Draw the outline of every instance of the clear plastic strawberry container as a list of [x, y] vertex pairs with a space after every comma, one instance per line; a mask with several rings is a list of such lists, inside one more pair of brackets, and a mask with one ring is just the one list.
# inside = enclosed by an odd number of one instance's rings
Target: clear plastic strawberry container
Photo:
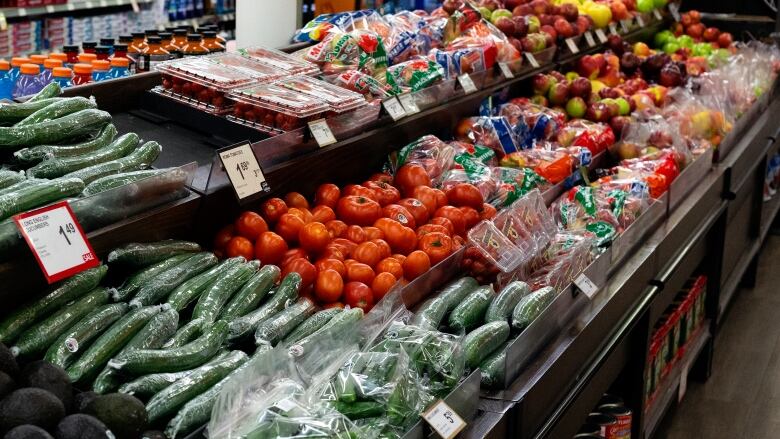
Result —
[[208, 56], [208, 60], [217, 64], [240, 71], [255, 78], [262, 83], [269, 83], [283, 78], [290, 75], [286, 71], [257, 62], [249, 58], [233, 53], [222, 53], [214, 55]]
[[258, 81], [255, 77], [235, 69], [209, 61], [207, 58], [185, 58], [159, 64], [156, 69], [161, 72], [163, 81], [162, 86], [156, 89], [157, 92], [209, 112], [220, 114], [229, 110], [233, 102], [225, 96], [232, 90]]
[[319, 98], [298, 92], [274, 83], [257, 85], [234, 90], [229, 93], [229, 98], [236, 102], [230, 119], [241, 123], [248, 124], [271, 134], [295, 130], [305, 125], [307, 121], [325, 117], [330, 110], [329, 104]]
[[238, 50], [238, 54], [258, 62], [284, 71], [293, 75], [315, 75], [319, 74], [319, 68], [315, 65], [304, 60], [277, 50], [265, 48], [257, 46]]
[[344, 113], [366, 105], [366, 101], [361, 94], [336, 86], [320, 80], [305, 76], [297, 76], [290, 78], [281, 80], [274, 83], [274, 84], [288, 89], [293, 91], [317, 98], [327, 103], [331, 111], [338, 114]]

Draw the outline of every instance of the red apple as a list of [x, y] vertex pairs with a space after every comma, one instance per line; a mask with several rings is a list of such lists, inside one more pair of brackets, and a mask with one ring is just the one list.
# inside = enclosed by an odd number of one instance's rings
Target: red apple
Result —
[[546, 97], [540, 95], [536, 95], [531, 98], [531, 103], [542, 106], [547, 107], [549, 103]]
[[624, 129], [630, 124], [632, 120], [629, 116], [617, 116], [611, 118], [609, 123], [614, 133], [616, 138], [620, 139]]
[[701, 38], [705, 30], [704, 24], [700, 23], [696, 23], [689, 26], [686, 29], [687, 34], [692, 37], [692, 38], [697, 39]]
[[442, 9], [451, 15], [463, 5], [463, 1], [461, 0], [445, 0], [442, 5]]
[[578, 60], [577, 65], [577, 73], [581, 76], [591, 79], [595, 79], [599, 76], [600, 72], [599, 68], [599, 64], [596, 60], [592, 55], [585, 55]]
[[713, 42], [717, 41], [720, 34], [720, 32], [717, 28], [713, 27], [709, 27], [704, 31], [703, 36], [704, 40], [708, 41], [709, 42]]
[[532, 88], [535, 95], [546, 95], [550, 89], [557, 81], [552, 76], [541, 73], [539, 73], [532, 78]]
[[565, 3], [560, 6], [560, 13], [564, 18], [570, 22], [575, 22], [579, 15], [578, 9], [574, 4], [570, 3]]
[[516, 16], [512, 18], [515, 25], [515, 37], [521, 38], [527, 35], [528, 31], [528, 26], [525, 17], [521, 16]]
[[509, 37], [508, 40], [511, 45], [519, 52], [523, 52], [522, 42], [518, 39], [514, 37]]
[[530, 5], [534, 15], [540, 16], [547, 13], [548, 5], [547, 0], [534, 0], [530, 2]]
[[563, 38], [571, 38], [574, 34], [574, 29], [569, 21], [563, 18], [558, 18], [554, 23], [554, 28], [558, 34]]
[[586, 99], [590, 97], [592, 90], [592, 86], [590, 80], [584, 77], [577, 77], [571, 84], [570, 90], [570, 94], [574, 97], [580, 97]]
[[719, 46], [722, 48], [726, 48], [730, 47], [733, 43], [733, 38], [731, 34], [727, 32], [722, 32], [719, 36], [717, 41]]
[[511, 10], [525, 2], [522, 0], [505, 0], [504, 5], [505, 8]]
[[484, 7], [492, 11], [494, 11], [497, 9], [501, 8], [501, 3], [497, 0], [481, 0], [479, 6]]
[[560, 82], [553, 85], [548, 92], [548, 98], [551, 104], [556, 105], [564, 105], [567, 103], [569, 96], [569, 87], [567, 83]]
[[680, 22], [682, 26], [686, 28], [693, 24], [694, 24], [694, 22], [691, 16], [690, 12], [686, 13], [681, 14]]
[[555, 18], [553, 15], [543, 14], [539, 16], [538, 17], [541, 25], [544, 26], [544, 25], [548, 25], [552, 26], [555, 20]]
[[493, 24], [502, 32], [508, 36], [514, 36], [516, 28], [515, 22], [510, 18], [503, 16], [497, 19]]
[[614, 1], [611, 5], [611, 9], [613, 20], [617, 21], [626, 19], [630, 17], [628, 10], [625, 5], [622, 1]]
[[583, 34], [589, 30], [591, 26], [591, 21], [589, 17], [585, 15], [581, 15], [577, 17], [575, 23], [579, 34]]
[[692, 10], [688, 12], [693, 24], [700, 23], [701, 17], [701, 15], [699, 11], [695, 10]]

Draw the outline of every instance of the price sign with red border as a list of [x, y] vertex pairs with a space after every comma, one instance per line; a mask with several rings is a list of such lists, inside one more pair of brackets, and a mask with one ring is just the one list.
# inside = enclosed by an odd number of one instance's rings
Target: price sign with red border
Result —
[[47, 280], [50, 284], [69, 277], [87, 269], [98, 266], [99, 262], [82, 228], [78, 222], [68, 202], [64, 201], [14, 216], [13, 219], [19, 231], [32, 251]]

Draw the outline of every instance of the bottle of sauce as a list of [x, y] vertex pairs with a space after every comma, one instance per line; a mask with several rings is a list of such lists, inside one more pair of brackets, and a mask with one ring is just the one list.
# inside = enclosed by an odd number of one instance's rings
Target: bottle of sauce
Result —
[[217, 35], [215, 31], [211, 30], [203, 32], [203, 44], [209, 51], [209, 53], [214, 53], [223, 52], [226, 50], [224, 45], [220, 44], [217, 40]]
[[95, 54], [97, 55], [97, 59], [100, 60], [108, 60], [111, 54], [112, 50], [112, 46], [104, 46], [100, 45], [102, 46], [97, 46], [95, 49]]
[[142, 55], [148, 70], [152, 71], [159, 63], [166, 61], [172, 58], [170, 53], [162, 47], [162, 41], [160, 36], [149, 36], [147, 39], [148, 43], [148, 47], [145, 53]]
[[92, 77], [93, 69], [91, 64], [78, 63], [73, 66], [74, 76], [72, 80], [73, 85], [80, 85], [92, 82]]
[[78, 62], [79, 48], [75, 45], [63, 45], [63, 52], [67, 55], [67, 59], [65, 63], [67, 65], [72, 65]]
[[202, 36], [199, 34], [188, 34], [187, 38], [187, 42], [181, 49], [183, 57], [204, 55], [209, 53], [209, 50], [203, 45], [202, 40]]
[[95, 49], [97, 46], [97, 42], [93, 41], [84, 41], [86, 42], [82, 42], [82, 49], [84, 53], [95, 53]]
[[187, 36], [188, 32], [187, 29], [178, 28], [174, 30], [173, 35], [172, 43], [180, 49], [186, 45], [187, 41]]
[[161, 39], [162, 43], [162, 48], [170, 53], [172, 58], [181, 58], [181, 51], [179, 47], [173, 43], [173, 37], [172, 33], [168, 32], [160, 32], [159, 35]]

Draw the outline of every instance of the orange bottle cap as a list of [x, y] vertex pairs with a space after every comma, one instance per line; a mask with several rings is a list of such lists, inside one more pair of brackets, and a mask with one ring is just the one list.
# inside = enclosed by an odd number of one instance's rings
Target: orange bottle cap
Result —
[[83, 63], [88, 64], [97, 59], [97, 55], [96, 54], [88, 53], [83, 53], [78, 55], [78, 59], [80, 63]]
[[53, 77], [65, 77], [69, 78], [72, 77], [72, 72], [70, 68], [64, 67], [55, 67], [52, 71]]
[[67, 62], [67, 54], [63, 53], [50, 53], [49, 55], [49, 59], [55, 59], [60, 60], [64, 63]]
[[20, 70], [22, 74], [27, 74], [34, 75], [40, 73], [40, 66], [37, 64], [29, 63], [25, 63], [21, 65]]
[[80, 63], [76, 63], [78, 64], [74, 64], [73, 69], [76, 74], [91, 74], [93, 70], [92, 65], [90, 64]]
[[110, 62], [106, 60], [93, 60], [92, 63], [93, 70], [97, 70], [102, 71], [109, 70], [110, 66]]
[[48, 69], [52, 69], [56, 67], [60, 67], [63, 65], [63, 61], [58, 59], [55, 59], [49, 58], [44, 61], [44, 68]]
[[10, 64], [8, 61], [4, 60], [0, 60], [0, 70], [9, 70], [10, 68]]
[[30, 55], [29, 57], [32, 63], [40, 65], [42, 65], [47, 58], [49, 58], [45, 55]]
[[128, 58], [120, 57], [114, 57], [113, 59], [112, 57], [110, 64], [111, 66], [120, 67], [129, 67], [129, 60]]
[[29, 63], [32, 61], [28, 58], [24, 57], [13, 57], [11, 62], [11, 66], [18, 67], [25, 63]]

